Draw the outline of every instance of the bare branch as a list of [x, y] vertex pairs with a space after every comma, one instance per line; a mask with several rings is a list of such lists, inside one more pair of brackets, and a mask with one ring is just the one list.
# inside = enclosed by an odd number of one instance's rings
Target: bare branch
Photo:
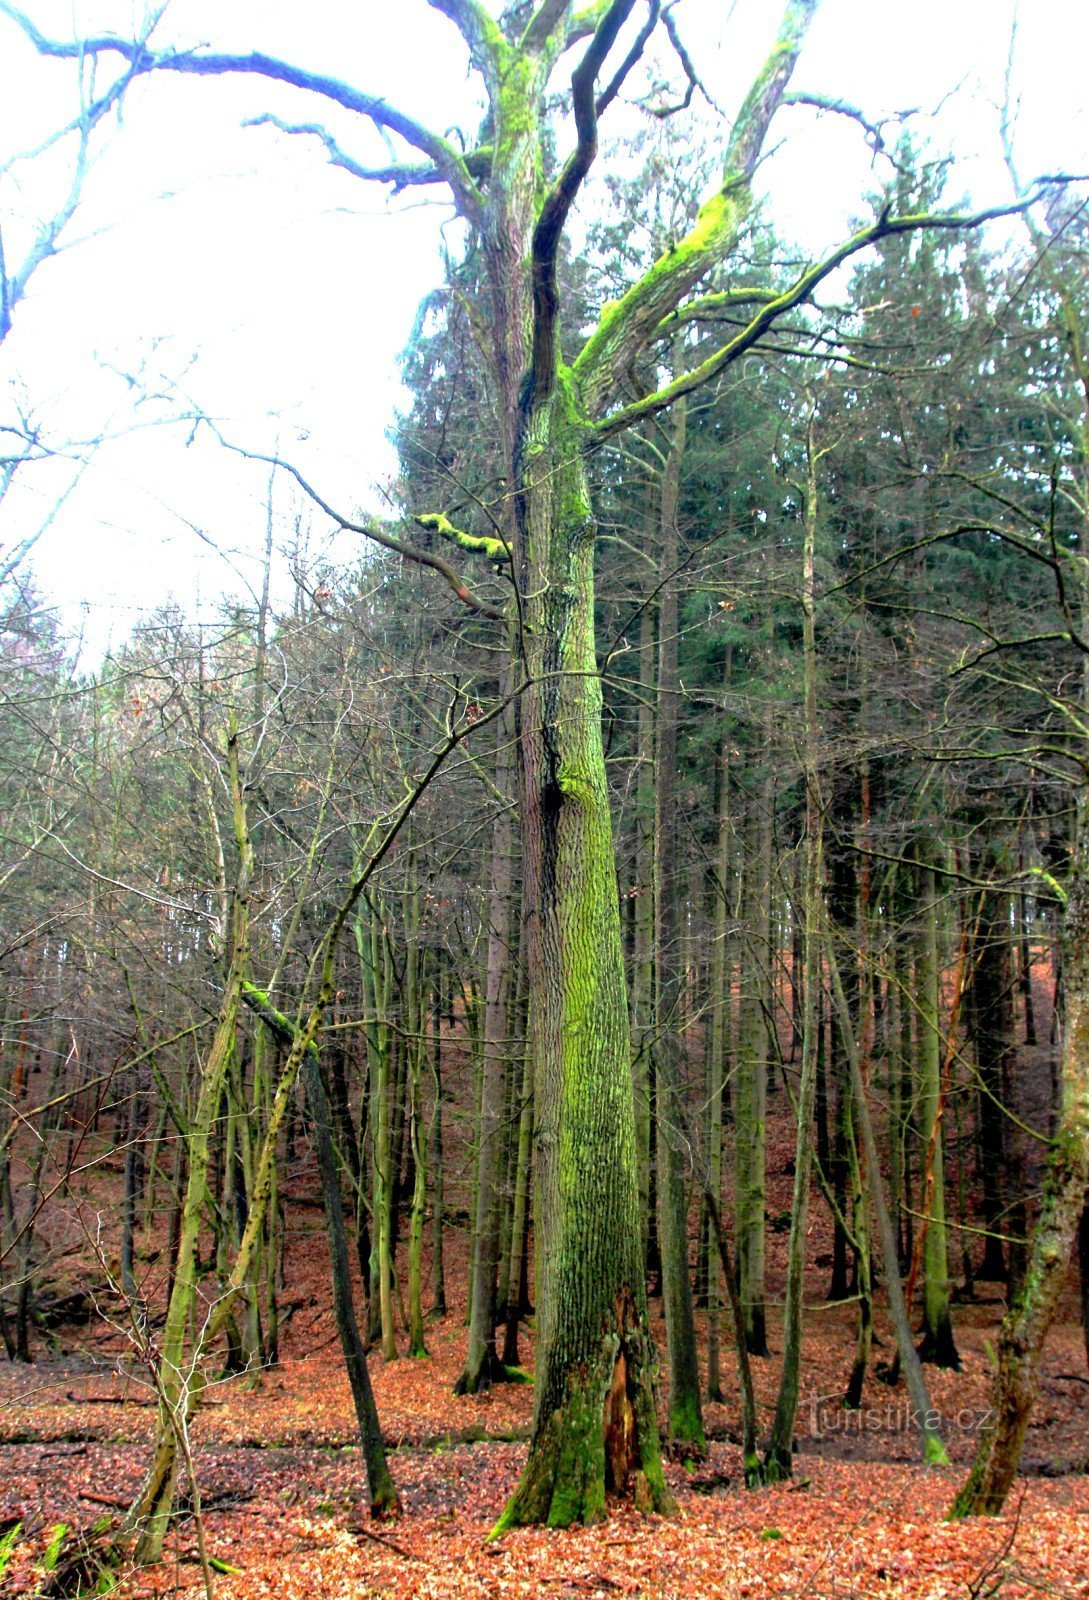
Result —
[[902, 123], [917, 113], [917, 108], [903, 110], [874, 124], [856, 107], [842, 100], [817, 94], [791, 91], [783, 97], [783, 105], [801, 106], [845, 117], [858, 123], [866, 135], [866, 140], [875, 155], [883, 155], [896, 170], [902, 172], [907, 171], [889, 151], [884, 136], [884, 128], [890, 122]]
[[677, 56], [687, 81], [686, 91], [681, 102], [675, 105], [649, 108], [650, 114], [660, 119], [664, 119], [688, 108], [698, 88], [710, 106], [721, 115], [721, 108], [711, 96], [696, 71], [690, 55], [680, 37], [673, 14], [673, 4], [665, 10], [663, 19], [667, 34]]
[[80, 60], [101, 55], [116, 55], [128, 63], [132, 76], [167, 71], [207, 77], [233, 75], [256, 76], [303, 90], [369, 119], [375, 127], [393, 132], [430, 159], [450, 187], [459, 210], [471, 221], [479, 221], [484, 200], [462, 155], [455, 145], [380, 98], [366, 93], [330, 75], [310, 72], [265, 53], [235, 54], [200, 50], [152, 52], [143, 41], [130, 42], [113, 35], [101, 35], [73, 41], [53, 40], [42, 34], [32, 21], [7, 0], [0, 0], [0, 13], [15, 21], [42, 56]]
[[[291, 123], [270, 112], [244, 120], [243, 126], [252, 127], [270, 125], [289, 135], [308, 135], [318, 138], [325, 148], [331, 164], [362, 180], [392, 185], [395, 194], [408, 187], [447, 183], [446, 176], [435, 163], [393, 163], [376, 167], [365, 166], [345, 151], [332, 134], [321, 123]], [[475, 178], [487, 176], [491, 160], [491, 148], [482, 148], [465, 155], [465, 164]]]
[[259, 461], [287, 472], [317, 507], [344, 531], [354, 533], [417, 564], [434, 570], [443, 577], [460, 600], [470, 609], [490, 619], [503, 622], [507, 620], [505, 612], [486, 601], [469, 588], [454, 567], [442, 557], [409, 544], [387, 532], [375, 523], [361, 523], [340, 513], [326, 501], [295, 466], [280, 457], [245, 449], [226, 440], [209, 421], [219, 441], [226, 448], [250, 460]]
[[555, 334], [558, 311], [557, 258], [562, 232], [575, 198], [597, 152], [597, 104], [595, 96], [597, 77], [623, 25], [634, 8], [635, 0], [612, 0], [572, 77], [572, 101], [578, 141], [544, 202], [534, 230], [532, 249], [532, 279], [534, 306], [533, 341], [531, 368], [534, 392], [541, 397], [551, 388], [555, 366]]

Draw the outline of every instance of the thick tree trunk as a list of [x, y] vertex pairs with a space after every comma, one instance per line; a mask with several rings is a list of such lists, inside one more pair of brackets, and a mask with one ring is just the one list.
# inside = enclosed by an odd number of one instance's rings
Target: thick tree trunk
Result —
[[566, 386], [560, 383], [550, 400], [535, 405], [527, 419], [521, 508], [529, 688], [523, 707], [526, 890], [531, 1038], [535, 1064], [538, 1168], [537, 1255], [548, 1267], [539, 1277], [534, 1427], [525, 1474], [497, 1526], [591, 1522], [604, 1515], [606, 1488], [623, 1491], [633, 1479], [636, 1503], [661, 1510], [671, 1503], [661, 1468], [643, 1274], [627, 1005], [612, 834], [600, 725], [601, 699], [594, 644], [594, 535], [585, 470]]

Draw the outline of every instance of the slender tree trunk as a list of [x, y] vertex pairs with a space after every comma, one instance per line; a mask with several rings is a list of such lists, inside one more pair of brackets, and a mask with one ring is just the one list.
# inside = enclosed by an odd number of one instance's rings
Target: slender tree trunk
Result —
[[923, 1335], [920, 1358], [943, 1367], [960, 1368], [951, 1324], [945, 1203], [942, 1075], [942, 1040], [939, 1011], [940, 965], [938, 931], [938, 908], [933, 867], [926, 865], [919, 868], [919, 920], [915, 962], [919, 1032], [919, 1089], [921, 1102], [923, 1147], [927, 1150], [926, 1197], [926, 1235], [924, 1243]]
[[669, 1371], [669, 1427], [672, 1440], [701, 1452], [705, 1448], [688, 1248], [686, 1162], [692, 1151], [681, 1081], [681, 1030], [683, 1022], [681, 904], [682, 881], [679, 867], [677, 778], [679, 697], [677, 568], [679, 559], [678, 500], [686, 430], [686, 411], [683, 401], [674, 408], [673, 427], [663, 480], [661, 511], [661, 565], [663, 577], [659, 598], [658, 706], [655, 781], [655, 1049], [659, 1170], [658, 1216]]
[[[708, 1043], [709, 1119], [708, 1186], [717, 1204], [721, 1207], [723, 1164], [723, 1113], [726, 1091], [731, 1022], [727, 894], [730, 875], [730, 854], [733, 836], [729, 786], [731, 746], [728, 727], [722, 734], [717, 771], [718, 791], [718, 832], [713, 891], [712, 940]], [[707, 1398], [715, 1403], [723, 1400], [720, 1353], [720, 1265], [716, 1250], [708, 1271], [707, 1366]], [[729, 688], [732, 666], [732, 652], [728, 649], [724, 670], [724, 685]]]
[[656, 679], [655, 610], [651, 599], [645, 599], [640, 622], [640, 699], [638, 711], [638, 770], [636, 782], [635, 819], [634, 945], [631, 1004], [638, 1176], [644, 1259], [648, 1273], [661, 1270], [657, 1235], [654, 1130], [655, 1115], [653, 1075], [654, 1033], [654, 951], [655, 927], [654, 868], [655, 765], [655, 685]]
[[[499, 803], [493, 827], [488, 918], [488, 945], [482, 1059], [482, 1078], [477, 1164], [469, 1337], [465, 1367], [456, 1384], [456, 1393], [473, 1394], [506, 1375], [496, 1353], [497, 1283], [500, 1250], [499, 1177], [503, 1147], [503, 1107], [510, 1022], [510, 977], [512, 969], [513, 829], [512, 812], [515, 788], [515, 707], [512, 697], [496, 725], [495, 781]], [[502, 689], [508, 697], [514, 685], [515, 658], [511, 652]]]
[[748, 1353], [767, 1357], [764, 1273], [766, 1100], [769, 1052], [765, 973], [770, 933], [770, 856], [771, 842], [770, 781], [766, 781], [749, 819], [748, 920], [750, 933], [747, 969], [741, 1003], [734, 1114], [735, 1219], [739, 1291], [744, 1314]]
[[443, 1156], [443, 1094], [441, 1026], [442, 1022], [444, 976], [441, 966], [436, 969], [432, 1029], [431, 1065], [434, 1087], [434, 1102], [431, 1127], [430, 1156], [433, 1213], [432, 1230], [432, 1316], [438, 1319], [447, 1315], [444, 1254], [444, 1240], [445, 1174]]
[[[819, 729], [817, 691], [815, 550], [818, 508], [814, 419], [811, 412], [807, 436], [807, 485], [801, 603], [803, 632], [805, 824], [804, 881], [802, 912], [801, 1032], [801, 1074], [796, 1109], [797, 1120], [790, 1233], [783, 1321], [784, 1335], [781, 1375], [776, 1410], [763, 1467], [768, 1482], [791, 1476], [793, 1434], [800, 1384], [803, 1330], [804, 1280], [817, 1075], [818, 1038], [822, 1013], [823, 976], [821, 968], [821, 899], [823, 892], [823, 809], [819, 776]], [[795, 970], [794, 983], [797, 988], [800, 976]]]
[[887, 1204], [878, 1148], [849, 1005], [836, 959], [836, 951], [826, 931], [826, 954], [855, 1103], [855, 1110], [870, 1175], [870, 1192], [880, 1239], [885, 1280], [901, 1366], [904, 1373], [919, 1433], [923, 1460], [928, 1464], [948, 1464], [948, 1457], [934, 1421], [936, 1414], [932, 1408], [923, 1371], [914, 1344], [902, 1287], [897, 1256], [897, 1244]]

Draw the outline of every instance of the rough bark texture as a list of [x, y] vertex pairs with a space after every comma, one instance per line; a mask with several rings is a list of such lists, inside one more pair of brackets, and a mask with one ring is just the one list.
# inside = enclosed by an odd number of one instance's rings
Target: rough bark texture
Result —
[[612, 836], [600, 725], [601, 697], [594, 645], [594, 533], [580, 436], [566, 383], [526, 418], [521, 536], [527, 565], [527, 663], [533, 685], [523, 707], [524, 814], [531, 1037], [534, 1056], [538, 1165], [538, 1259], [548, 1266], [540, 1273], [534, 1430], [526, 1471], [498, 1526], [541, 1522], [555, 1526], [594, 1521], [604, 1513], [606, 1487], [623, 1491], [633, 1479], [636, 1502], [661, 1510], [670, 1503], [660, 1463], [642, 1263], [629, 1033]]

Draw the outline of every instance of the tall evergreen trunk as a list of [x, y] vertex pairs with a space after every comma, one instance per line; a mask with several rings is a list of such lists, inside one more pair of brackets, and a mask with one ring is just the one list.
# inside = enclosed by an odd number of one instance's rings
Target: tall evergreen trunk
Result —
[[657, 1072], [658, 1212], [669, 1375], [669, 1427], [671, 1439], [700, 1451], [705, 1448], [688, 1248], [686, 1162], [692, 1148], [681, 1084], [682, 940], [680, 917], [682, 882], [679, 863], [677, 778], [679, 698], [678, 639], [679, 489], [686, 434], [686, 409], [682, 400], [674, 410], [673, 426], [663, 479], [661, 509], [661, 568], [664, 575], [660, 590], [655, 783], [655, 1061]]
[[654, 868], [655, 797], [655, 683], [656, 677], [655, 608], [648, 595], [641, 610], [639, 643], [640, 695], [638, 711], [638, 764], [635, 799], [634, 912], [631, 1010], [636, 1120], [637, 1161], [644, 1258], [648, 1274], [660, 1272], [656, 1212], [657, 1187], [656, 1178], [654, 1063], [654, 953], [655, 931]]
[[746, 878], [749, 928], [747, 966], [740, 1003], [739, 1037], [734, 1102], [734, 1170], [735, 1222], [739, 1291], [744, 1315], [746, 1348], [750, 1354], [767, 1357], [765, 1294], [765, 1190], [766, 1102], [769, 1050], [766, 974], [770, 928], [770, 882], [771, 854], [770, 780], [766, 780], [750, 810], [747, 830], [749, 863]]
[[801, 1038], [801, 1070], [796, 1109], [796, 1132], [791, 1219], [783, 1320], [784, 1336], [781, 1375], [775, 1415], [763, 1465], [767, 1481], [774, 1482], [792, 1473], [793, 1432], [800, 1386], [808, 1212], [813, 1142], [813, 1122], [817, 1082], [818, 1037], [822, 1016], [821, 899], [823, 892], [823, 811], [819, 774], [819, 730], [817, 689], [815, 548], [818, 513], [814, 419], [811, 411], [807, 433], [807, 480], [801, 602], [803, 643], [805, 824], [804, 883], [802, 907]]
[[[723, 1118], [731, 1028], [730, 972], [727, 936], [730, 857], [733, 835], [729, 787], [730, 765], [730, 732], [727, 727], [722, 734], [717, 768], [718, 802], [717, 843], [714, 882], [708, 1048], [709, 1118], [708, 1184], [716, 1203], [721, 1207], [723, 1164]], [[720, 1364], [720, 1265], [716, 1251], [709, 1267], [707, 1335], [707, 1397], [711, 1402], [723, 1401]], [[728, 691], [732, 668], [732, 653], [728, 648], [724, 669], [724, 687]]]
[[[497, 1284], [500, 1245], [499, 1184], [503, 1146], [503, 1106], [510, 1025], [510, 977], [512, 969], [513, 827], [512, 811], [515, 788], [515, 705], [512, 697], [496, 724], [495, 780], [498, 803], [492, 834], [479, 1131], [477, 1156], [469, 1335], [466, 1363], [456, 1385], [457, 1393], [474, 1394], [505, 1374], [496, 1352]], [[503, 696], [509, 697], [514, 684], [515, 659], [512, 651], [503, 681]]]
[[933, 867], [927, 863], [918, 867], [919, 917], [915, 957], [919, 1046], [918, 1073], [924, 1147], [927, 1151], [925, 1200], [926, 1234], [924, 1247], [923, 1336], [920, 1352], [921, 1359], [945, 1367], [959, 1368], [960, 1364], [952, 1332], [945, 1205], [942, 1073], [942, 1036], [940, 1027], [939, 996], [941, 969], [939, 953], [939, 915]]

